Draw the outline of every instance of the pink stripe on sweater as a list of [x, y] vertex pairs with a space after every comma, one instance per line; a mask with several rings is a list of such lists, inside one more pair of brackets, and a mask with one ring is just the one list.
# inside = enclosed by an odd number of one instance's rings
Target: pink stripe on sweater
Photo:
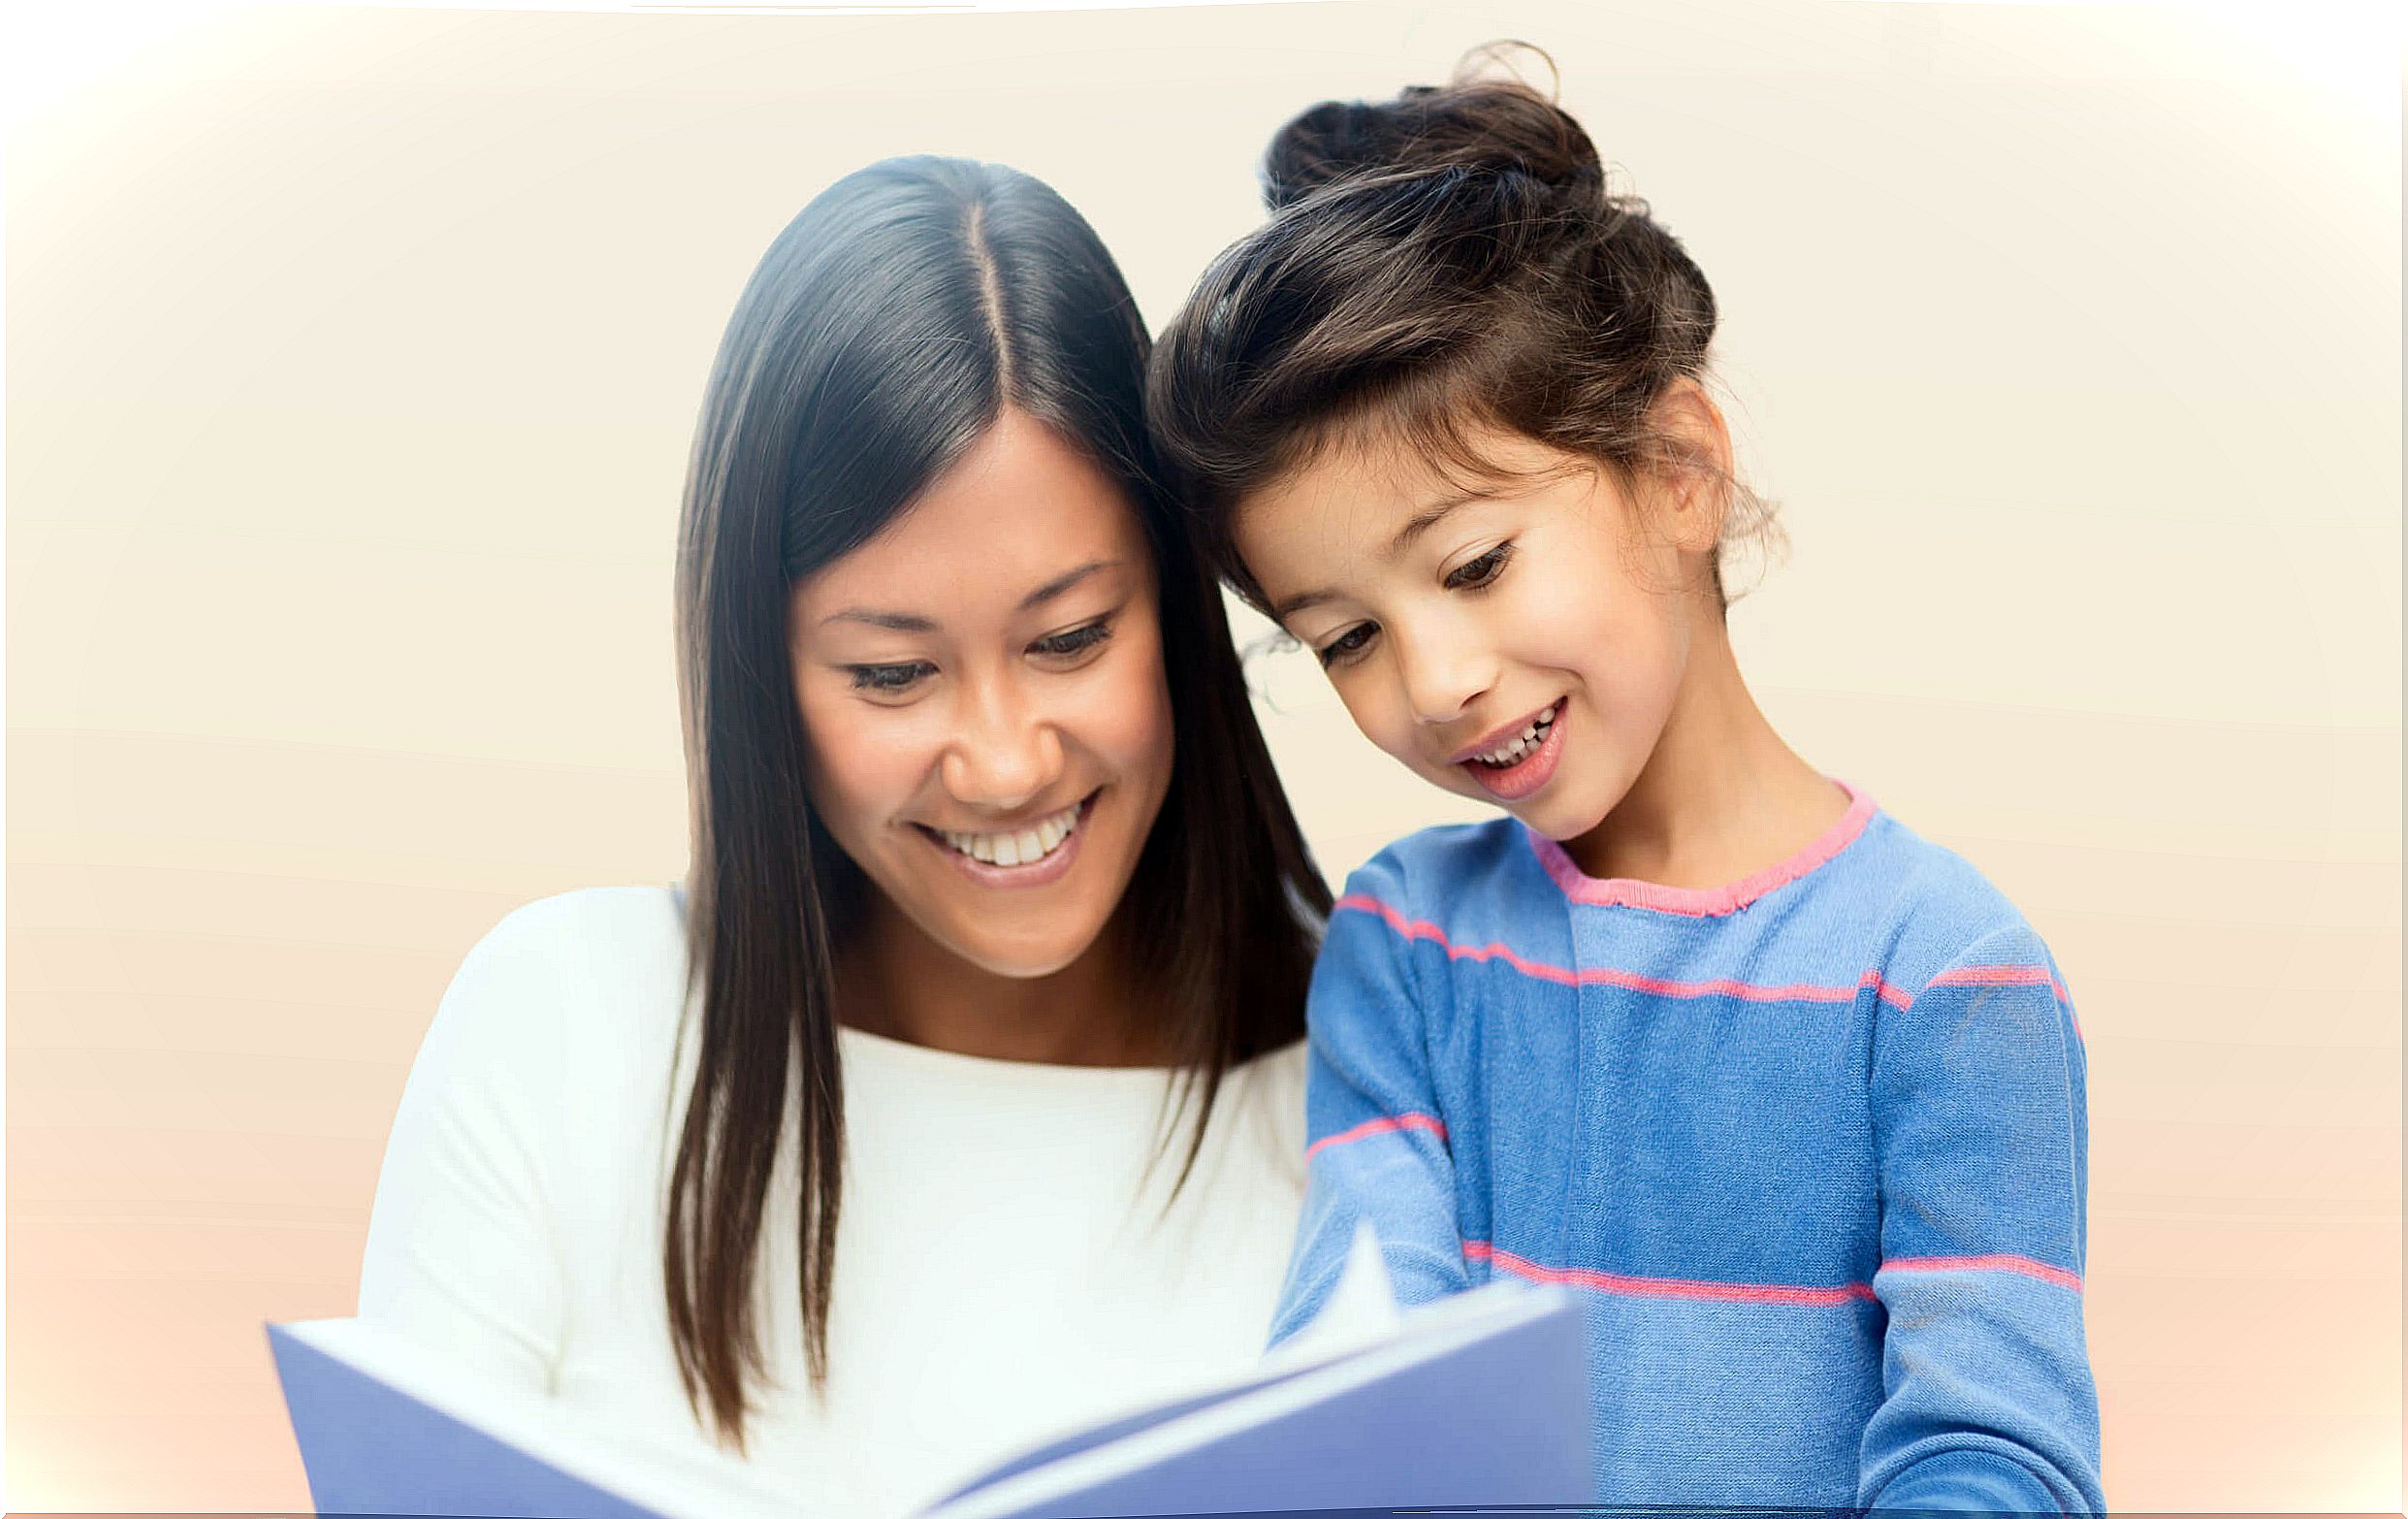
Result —
[[2082, 1289], [2082, 1278], [2078, 1274], [2023, 1256], [2008, 1254], [1891, 1258], [1884, 1261], [1881, 1270], [1913, 1272], [1958, 1270], [2002, 1271], [2024, 1275], [2079, 1293]]
[[1407, 1114], [1371, 1119], [1341, 1132], [1327, 1136], [1309, 1146], [1305, 1153], [1307, 1161], [1316, 1153], [1327, 1147], [1348, 1144], [1383, 1133], [1419, 1129], [1431, 1133], [1444, 1144], [1448, 1133], [1443, 1122], [1431, 1115], [1416, 1113]]
[[[1798, 984], [1766, 986], [1722, 979], [1684, 983], [1608, 967], [1572, 968], [1527, 959], [1501, 943], [1474, 946], [1455, 945], [1435, 922], [1408, 919], [1396, 907], [1364, 892], [1338, 898], [1332, 909], [1358, 911], [1379, 917], [1404, 939], [1427, 939], [1440, 946], [1451, 959], [1500, 960], [1525, 976], [1566, 986], [1606, 985], [1656, 995], [1685, 998], [1725, 995], [1752, 1001], [1851, 1002], [1862, 989], [1871, 986], [1881, 1000], [1903, 1011], [1911, 1006], [1912, 994], [1882, 977], [1878, 969], [1867, 969], [1854, 986]], [[2041, 965], [1963, 966], [1938, 974], [1927, 986], [2047, 986], [2072, 1016], [2075, 1039], [2084, 1037], [2066, 986]]]
[[1942, 972], [1929, 983], [1928, 986], [2047, 986], [2067, 1010], [2076, 1041], [2086, 1043], [2070, 992], [2045, 965], [2030, 964], [1999, 965], [1959, 967]]
[[[1597, 1271], [1541, 1266], [1479, 1241], [1465, 1241], [1461, 1247], [1466, 1259], [1483, 1262], [1533, 1281], [1578, 1286], [1626, 1296], [1672, 1298], [1695, 1301], [1757, 1303], [1825, 1307], [1878, 1300], [1871, 1283], [1853, 1282], [1837, 1287], [1737, 1283], [1659, 1277], [1643, 1277]], [[2077, 1274], [2016, 1254], [1896, 1258], [1883, 1261], [1880, 1270], [1905, 1272], [1953, 1270], [2001, 1271], [2026, 1276], [2078, 1292], [2083, 1284]]]
[[1633, 907], [1686, 916], [1724, 916], [1741, 910], [1773, 890], [1798, 880], [1831, 859], [1861, 835], [1877, 809], [1872, 799], [1847, 782], [1832, 782], [1849, 799], [1847, 809], [1824, 833], [1789, 857], [1726, 886], [1709, 889], [1674, 888], [1629, 878], [1592, 878], [1584, 873], [1559, 843], [1525, 826], [1525, 832], [1547, 874], [1569, 899], [1586, 905]]
[[1604, 985], [1658, 995], [1687, 998], [1725, 995], [1755, 1001], [1852, 1002], [1864, 987], [1873, 987], [1883, 1000], [1903, 1009], [1911, 1004], [1910, 995], [1870, 969], [1851, 987], [1802, 984], [1763, 986], [1723, 979], [1693, 982], [1673, 981], [1607, 967], [1572, 968], [1529, 960], [1499, 942], [1478, 947], [1454, 945], [1439, 926], [1427, 921], [1409, 920], [1394, 906], [1367, 894], [1355, 893], [1337, 899], [1332, 909], [1358, 911], [1379, 917], [1406, 940], [1427, 939], [1440, 946], [1451, 959], [1498, 960], [1532, 978], [1566, 986]]
[[1930, 982], [1931, 986], [2048, 986], [2060, 1000], [2071, 1001], [2070, 993], [2045, 965], [2033, 964], [1999, 965], [1959, 967], [1942, 972]]
[[1461, 1247], [1466, 1259], [1488, 1262], [1518, 1277], [1536, 1281], [1577, 1286], [1620, 1295], [1703, 1301], [1829, 1307], [1877, 1300], [1870, 1284], [1857, 1282], [1835, 1287], [1738, 1283], [1638, 1277], [1596, 1271], [1540, 1266], [1482, 1242], [1466, 1241]]

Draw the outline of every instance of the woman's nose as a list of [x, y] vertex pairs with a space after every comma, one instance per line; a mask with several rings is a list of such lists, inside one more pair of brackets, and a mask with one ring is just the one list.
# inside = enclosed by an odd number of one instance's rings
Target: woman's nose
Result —
[[976, 693], [965, 705], [962, 728], [941, 761], [941, 776], [949, 793], [964, 804], [1005, 813], [1037, 799], [1057, 781], [1063, 770], [1063, 754], [1058, 730], [1014, 691], [992, 687]]

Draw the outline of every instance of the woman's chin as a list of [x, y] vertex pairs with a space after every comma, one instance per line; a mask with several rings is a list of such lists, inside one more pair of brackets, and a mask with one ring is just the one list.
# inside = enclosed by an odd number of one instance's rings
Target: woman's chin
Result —
[[1098, 921], [1091, 932], [1064, 934], [1059, 923], [1045, 925], [1050, 931], [1027, 937], [1001, 935], [966, 926], [961, 934], [945, 939], [946, 947], [965, 961], [993, 976], [1011, 980], [1034, 980], [1056, 974], [1076, 962], [1093, 946], [1104, 925]]

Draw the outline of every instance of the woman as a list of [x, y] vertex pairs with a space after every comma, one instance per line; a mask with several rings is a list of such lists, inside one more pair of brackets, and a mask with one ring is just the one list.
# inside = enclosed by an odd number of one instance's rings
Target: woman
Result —
[[687, 888], [574, 891], [517, 911], [470, 953], [426, 1038], [392, 1135], [363, 1270], [361, 1312], [555, 1402], [593, 1431], [668, 1461], [741, 1451], [748, 1478], [817, 1512], [898, 1511], [1013, 1444], [1257, 1354], [1300, 1198], [1300, 1016], [1317, 925], [1329, 905], [1252, 720], [1217, 593], [1154, 473], [1140, 409], [1147, 339], [1118, 271], [1086, 223], [1044, 185], [1008, 169], [916, 157], [862, 169], [817, 197], [777, 239], [739, 301], [711, 377], [692, 458], [679, 545], [679, 634], [695, 846]]

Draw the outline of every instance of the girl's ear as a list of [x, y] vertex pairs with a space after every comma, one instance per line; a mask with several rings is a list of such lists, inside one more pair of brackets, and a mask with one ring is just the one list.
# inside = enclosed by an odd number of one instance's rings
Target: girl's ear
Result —
[[1697, 381], [1684, 375], [1674, 380], [1651, 409], [1651, 426], [1665, 447], [1661, 472], [1662, 530], [1673, 543], [1686, 552], [1711, 556], [1718, 544], [1731, 495], [1732, 460], [1727, 427], [1719, 409]]

